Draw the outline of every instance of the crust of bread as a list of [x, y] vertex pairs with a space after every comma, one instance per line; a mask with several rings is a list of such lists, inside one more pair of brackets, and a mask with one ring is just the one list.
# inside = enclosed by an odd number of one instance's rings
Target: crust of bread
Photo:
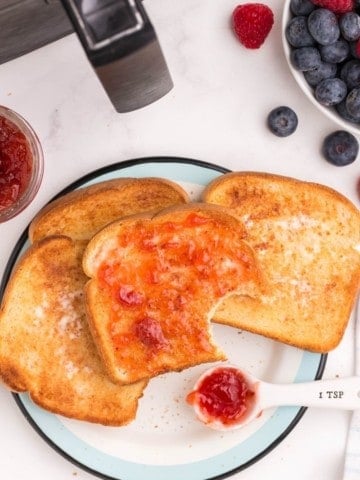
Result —
[[247, 330], [301, 348], [316, 352], [324, 353], [336, 348], [343, 336], [360, 286], [360, 214], [358, 209], [340, 193], [326, 186], [273, 174], [253, 172], [233, 172], [219, 177], [206, 187], [202, 197], [204, 201], [226, 207], [243, 222], [246, 230], [245, 239], [254, 249], [270, 292], [257, 298], [233, 297], [223, 302], [215, 313], [213, 321]]
[[122, 178], [103, 182], [73, 191], [55, 200], [44, 207], [33, 220], [29, 228], [29, 239], [33, 243], [51, 235], [66, 235], [75, 240], [87, 241], [99, 230], [107, 224], [121, 217], [139, 212], [150, 211], [155, 211], [174, 204], [189, 202], [188, 194], [176, 183], [165, 179], [146, 177], [148, 178]]
[[[123, 384], [130, 383], [141, 378], [149, 378], [170, 371], [178, 371], [205, 362], [224, 360], [225, 356], [215, 343], [211, 335], [209, 320], [213, 310], [220, 301], [203, 294], [189, 299], [186, 304], [187, 311], [192, 313], [191, 321], [187, 318], [185, 328], [181, 326], [180, 318], [174, 314], [171, 321], [174, 325], [179, 324], [177, 337], [167, 333], [166, 340], [171, 347], [165, 350], [156, 354], [156, 362], [150, 355], [146, 361], [147, 349], [140, 345], [138, 357], [135, 348], [133, 351], [135, 366], [132, 370], [126, 368], [117, 354], [111, 335], [110, 319], [114, 301], [111, 293], [105, 289], [96, 276], [104, 261], [110, 265], [118, 260], [118, 254], [134, 263], [132, 268], [137, 269], [137, 257], [142, 260], [137, 250], [130, 253], [124, 250], [121, 254], [116, 243], [118, 236], [127, 231], [146, 232], [155, 226], [173, 222], [181, 222], [191, 214], [203, 215], [233, 232], [240, 232], [242, 227], [238, 220], [223, 208], [204, 204], [191, 204], [184, 206], [170, 207], [154, 215], [135, 215], [117, 221], [107, 226], [91, 239], [84, 253], [83, 260], [83, 270], [90, 279], [85, 288], [87, 311], [87, 316], [92, 334], [108, 374], [113, 380]], [[238, 279], [236, 292], [248, 295], [257, 293], [261, 287], [261, 276], [252, 251], [248, 245], [241, 241], [239, 245], [247, 259], [248, 277]], [[120, 310], [118, 318], [125, 335], [134, 333], [138, 313], [130, 308], [116, 305]], [[182, 230], [176, 234], [181, 242], [189, 242], [195, 233], [186, 233]], [[157, 317], [158, 310], [154, 307], [153, 315], [160, 320], [161, 326], [166, 328], [167, 318]], [[164, 296], [170, 284], [163, 280], [159, 287]], [[171, 257], [172, 274], [177, 275], [176, 258]], [[154, 298], [147, 290], [145, 283], [139, 280], [147, 298]], [[191, 331], [201, 332], [201, 341], [192, 334], [186, 332]], [[211, 236], [214, 226], [208, 226]], [[139, 344], [136, 338], [131, 345]], [[156, 245], [156, 253], [162, 248]], [[177, 315], [185, 315], [183, 311]], [[116, 256], [113, 260], [114, 251]], [[159, 298], [159, 293], [155, 298]]]
[[122, 387], [113, 383], [107, 376], [88, 328], [83, 297], [83, 286], [86, 279], [81, 267], [82, 247], [67, 237], [53, 236], [45, 239], [30, 247], [19, 262], [8, 284], [4, 297], [0, 315], [0, 374], [4, 383], [13, 391], [28, 391], [34, 402], [49, 411], [81, 420], [115, 426], [127, 424], [135, 417], [138, 401], [142, 394], [147, 382], [143, 381], [132, 385]]
[[120, 215], [160, 209], [176, 203], [188, 203], [188, 196], [181, 187], [170, 181], [154, 178], [112, 180], [83, 188], [63, 196], [46, 206], [35, 218], [30, 226], [30, 239], [33, 244], [16, 266], [7, 287], [0, 312], [0, 378], [9, 389], [19, 392], [28, 391], [35, 402], [45, 409], [71, 418], [109, 425], [118, 426], [126, 424], [135, 417], [138, 401], [146, 385], [146, 380], [123, 387], [113, 383], [106, 373], [92, 338], [86, 318], [83, 289], [87, 279], [82, 270], [82, 255], [89, 238]]

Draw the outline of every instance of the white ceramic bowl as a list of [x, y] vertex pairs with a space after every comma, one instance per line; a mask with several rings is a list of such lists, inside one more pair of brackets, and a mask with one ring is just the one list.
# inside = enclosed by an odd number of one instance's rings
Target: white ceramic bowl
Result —
[[333, 107], [325, 107], [318, 102], [315, 98], [313, 89], [306, 81], [302, 72], [295, 69], [292, 65], [290, 58], [291, 49], [285, 35], [286, 27], [293, 15], [290, 10], [290, 0], [285, 0], [282, 21], [282, 41], [286, 59], [289, 66], [290, 70], [299, 86], [308, 99], [314, 104], [316, 108], [333, 121], [343, 130], [349, 131], [355, 135], [360, 136], [360, 124], [356, 124], [348, 121], [342, 118]]

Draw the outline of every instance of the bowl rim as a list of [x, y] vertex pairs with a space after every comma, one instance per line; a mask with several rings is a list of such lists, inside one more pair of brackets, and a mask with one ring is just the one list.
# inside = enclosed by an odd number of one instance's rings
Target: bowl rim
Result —
[[286, 28], [292, 14], [290, 8], [291, 0], [285, 0], [283, 8], [281, 27], [281, 35], [284, 54], [289, 68], [296, 82], [302, 91], [315, 107], [323, 113], [327, 117], [339, 126], [355, 135], [360, 136], [360, 123], [358, 125], [341, 118], [334, 108], [322, 106], [315, 98], [311, 87], [307, 83], [302, 72], [295, 69], [292, 64], [290, 59], [291, 49], [286, 37]]

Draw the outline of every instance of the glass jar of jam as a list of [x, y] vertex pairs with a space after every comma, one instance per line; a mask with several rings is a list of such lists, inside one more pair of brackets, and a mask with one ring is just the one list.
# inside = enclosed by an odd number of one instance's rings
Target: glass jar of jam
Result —
[[40, 186], [43, 174], [44, 165], [42, 149], [38, 137], [27, 121], [15, 112], [4, 106], [0, 106], [0, 223], [4, 222], [12, 218], [18, 214], [28, 206], [35, 196]]

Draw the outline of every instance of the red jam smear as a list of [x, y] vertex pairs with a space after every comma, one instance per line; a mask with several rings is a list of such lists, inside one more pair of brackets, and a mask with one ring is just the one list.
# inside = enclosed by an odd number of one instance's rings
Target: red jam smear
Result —
[[208, 420], [206, 423], [210, 423], [215, 420], [219, 421], [225, 426], [230, 426], [239, 423], [246, 418], [247, 414], [250, 412], [255, 400], [255, 392], [240, 371], [235, 368], [228, 368], [219, 367], [206, 376], [204, 378], [195, 390], [189, 393], [186, 399], [189, 404], [198, 406], [203, 414]]
[[26, 189], [31, 179], [33, 165], [32, 160], [32, 156], [29, 144], [25, 136], [15, 124], [4, 117], [0, 116], [0, 211], [5, 209], [17, 202]]
[[186, 362], [192, 356], [202, 354], [205, 361], [213, 350], [206, 319], [202, 312], [208, 312], [219, 298], [238, 287], [240, 279], [244, 280], [253, 279], [257, 275], [251, 251], [239, 238], [238, 233], [220, 221], [195, 213], [190, 213], [181, 221], [165, 221], [161, 223], [142, 223], [131, 225], [118, 236], [117, 245], [98, 269], [98, 282], [110, 298], [111, 310], [108, 328], [116, 356], [123, 367], [134, 372], [142, 366], [152, 373], [164, 371], [164, 364], [168, 361], [169, 351], [173, 351]]

